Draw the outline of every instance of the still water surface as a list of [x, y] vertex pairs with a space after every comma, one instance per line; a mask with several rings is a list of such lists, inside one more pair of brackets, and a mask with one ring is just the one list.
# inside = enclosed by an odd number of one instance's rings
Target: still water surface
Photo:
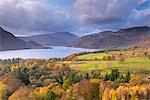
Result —
[[33, 58], [61, 58], [69, 56], [71, 54], [72, 54], [80, 52], [91, 51], [97, 51], [93, 49], [74, 48], [70, 47], [58, 47], [54, 46], [56, 47], [51, 47], [54, 49], [32, 49], [18, 50], [4, 51], [0, 51], [0, 59], [5, 59], [20, 58], [26, 59]]

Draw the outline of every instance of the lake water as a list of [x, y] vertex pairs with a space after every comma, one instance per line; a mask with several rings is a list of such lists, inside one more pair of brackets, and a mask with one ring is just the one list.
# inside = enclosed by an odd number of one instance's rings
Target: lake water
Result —
[[0, 59], [4, 59], [19, 58], [27, 59], [32, 58], [61, 58], [66, 57], [72, 54], [80, 52], [91, 51], [97, 51], [93, 49], [74, 48], [70, 47], [51, 47], [54, 49], [32, 49], [18, 50], [4, 51], [0, 51]]

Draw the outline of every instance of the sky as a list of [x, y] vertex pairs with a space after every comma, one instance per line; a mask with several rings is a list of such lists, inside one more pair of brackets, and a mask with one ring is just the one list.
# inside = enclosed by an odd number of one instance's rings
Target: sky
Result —
[[99, 32], [107, 30], [117, 30], [125, 28], [140, 26], [150, 26], [150, 0], [0, 0], [0, 26], [9, 31], [15, 35], [24, 35], [24, 36], [36, 34], [43, 34], [47, 33], [64, 31], [68, 31], [80, 36], [97, 32]]

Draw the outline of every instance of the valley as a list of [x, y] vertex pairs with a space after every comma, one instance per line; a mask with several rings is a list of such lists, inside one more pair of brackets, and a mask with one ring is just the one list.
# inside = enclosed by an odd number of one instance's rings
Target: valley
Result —
[[150, 0], [0, 0], [0, 100], [150, 100]]

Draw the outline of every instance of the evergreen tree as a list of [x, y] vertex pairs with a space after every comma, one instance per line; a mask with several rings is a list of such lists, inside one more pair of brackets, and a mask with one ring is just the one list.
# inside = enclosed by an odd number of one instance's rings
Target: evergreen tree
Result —
[[104, 82], [105, 81], [109, 80], [109, 76], [107, 72], [103, 78]]
[[82, 79], [89, 79], [89, 74], [85, 71], [83, 71], [82, 74]]
[[129, 70], [125, 76], [125, 82], [129, 82], [131, 78], [131, 77]]
[[56, 96], [54, 92], [49, 92], [44, 99], [45, 100], [56, 100]]
[[98, 78], [100, 76], [100, 72], [97, 68], [94, 70], [93, 71], [94, 78]]
[[115, 69], [111, 71], [110, 75], [110, 79], [111, 81], [115, 81], [119, 76], [119, 72], [118, 69]]
[[26, 85], [30, 84], [28, 71], [30, 71], [26, 68], [22, 68], [19, 70], [18, 77], [25, 85]]

